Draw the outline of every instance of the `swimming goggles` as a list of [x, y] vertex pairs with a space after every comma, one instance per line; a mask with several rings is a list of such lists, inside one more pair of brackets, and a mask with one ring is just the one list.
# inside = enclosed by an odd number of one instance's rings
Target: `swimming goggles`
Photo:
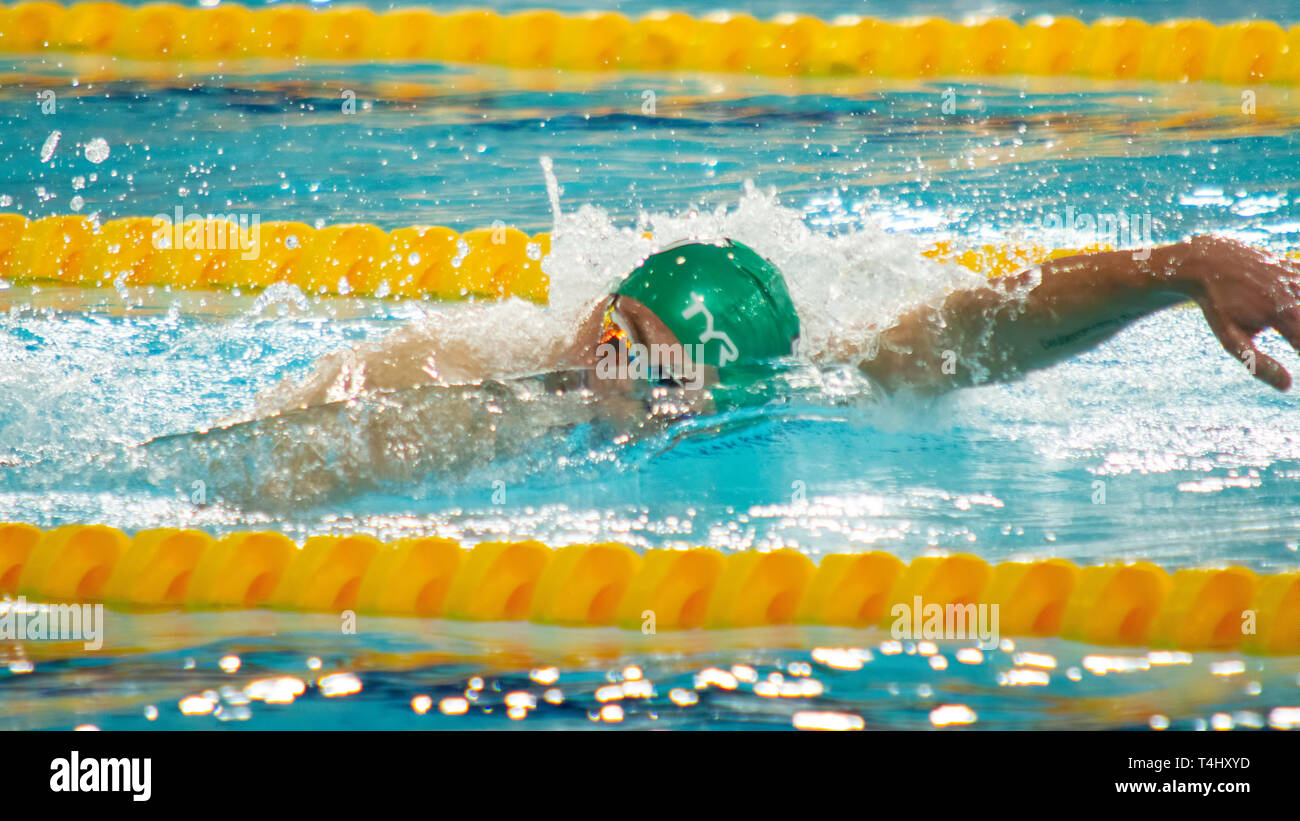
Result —
[[[618, 311], [617, 304], [620, 297], [615, 295], [605, 310], [600, 338], [600, 345], [612, 344], [619, 347], [629, 367], [637, 360], [638, 352], [646, 349], [644, 345], [639, 345], [636, 336], [628, 330], [635, 327]], [[681, 382], [673, 373], [656, 367], [649, 370], [648, 375], [651, 382], [668, 387], [681, 387]]]
[[611, 300], [604, 313], [599, 345], [611, 344], [620, 348], [627, 358], [629, 365], [635, 358], [637, 349], [633, 347], [635, 339], [628, 329], [633, 327], [622, 315], [617, 308], [619, 296], [615, 296]]

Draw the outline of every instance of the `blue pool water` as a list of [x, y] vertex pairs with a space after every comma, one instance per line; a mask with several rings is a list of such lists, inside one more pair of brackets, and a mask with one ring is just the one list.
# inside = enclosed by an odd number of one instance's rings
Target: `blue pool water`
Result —
[[[559, 232], [548, 268], [561, 307], [598, 295], [645, 250], [636, 234], [725, 233], [752, 244], [786, 270], [813, 349], [836, 327], [881, 321], [971, 275], [919, 259], [919, 248], [936, 240], [1084, 245], [1097, 237], [1051, 224], [1067, 211], [1148, 216], [1157, 243], [1214, 230], [1281, 253], [1300, 248], [1300, 101], [1289, 88], [1260, 87], [1256, 116], [1241, 114], [1241, 88], [1007, 78], [985, 81], [780, 80], [666, 75], [574, 76], [454, 66], [253, 66], [210, 77], [140, 77], [74, 85], [76, 58], [7, 58], [0, 65], [0, 210], [27, 214], [148, 215], [186, 209], [325, 223], [508, 225]], [[450, 323], [504, 365], [529, 358], [538, 334], [564, 327], [545, 311], [519, 304], [483, 308], [309, 296], [285, 288], [266, 295], [40, 288], [0, 282], [0, 521], [200, 527], [214, 534], [250, 528], [282, 530], [298, 540], [314, 533], [364, 532], [387, 539], [434, 533], [465, 541], [535, 537], [552, 544], [615, 539], [640, 548], [702, 544], [735, 551], [790, 546], [811, 554], [882, 548], [908, 559], [935, 551], [970, 551], [991, 560], [1061, 556], [1083, 563], [1143, 557], [1171, 569], [1231, 562], [1264, 572], [1300, 569], [1300, 437], [1295, 396], [1270, 393], [1223, 353], [1194, 309], [1149, 318], [1089, 355], [1011, 385], [980, 387], [933, 400], [886, 398], [833, 367], [804, 373], [814, 387], [782, 410], [688, 425], [635, 445], [546, 441], [544, 452], [393, 486], [343, 479], [330, 503], [268, 507], [137, 444], [251, 414], [258, 393], [308, 373], [315, 358], [416, 320]], [[874, 632], [771, 630], [648, 641], [616, 632], [369, 620], [354, 637], [315, 617], [110, 615], [108, 653], [0, 652], [0, 727], [354, 727], [795, 726], [861, 719], [867, 727], [934, 727], [969, 709], [975, 727], [1262, 727], [1280, 707], [1300, 704], [1300, 661], [1207, 654], [1173, 657], [1048, 641], [896, 647]], [[1217, 16], [1217, 6], [1136, 4], [1128, 14]], [[540, 158], [551, 157], [561, 192], [558, 218], [549, 202]], [[873, 13], [873, 8], [827, 1], [805, 11]], [[58, 115], [41, 115], [35, 93], [57, 89]], [[1290, 366], [1296, 357], [1271, 333], [1262, 347]], [[340, 113], [340, 89], [356, 90], [359, 113]], [[104, 139], [110, 157], [91, 163], [83, 146]], [[1049, 9], [1101, 17], [1097, 3]], [[193, 481], [210, 482], [210, 498], [192, 503]], [[1005, 4], [971, 4], [970, 10], [1014, 14]], [[948, 88], [956, 94], [957, 114], [940, 111]], [[656, 113], [642, 113], [645, 90], [656, 92]], [[529, 704], [518, 724], [509, 707]]]

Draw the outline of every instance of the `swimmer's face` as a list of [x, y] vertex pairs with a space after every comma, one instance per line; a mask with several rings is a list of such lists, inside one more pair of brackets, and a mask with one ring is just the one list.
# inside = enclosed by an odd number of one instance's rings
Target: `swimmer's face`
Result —
[[676, 336], [645, 304], [632, 297], [618, 295], [607, 298], [598, 308], [597, 314], [601, 319], [597, 339], [591, 351], [591, 364], [602, 379], [643, 380], [671, 384], [690, 389], [699, 388], [717, 382], [716, 368], [695, 363]]

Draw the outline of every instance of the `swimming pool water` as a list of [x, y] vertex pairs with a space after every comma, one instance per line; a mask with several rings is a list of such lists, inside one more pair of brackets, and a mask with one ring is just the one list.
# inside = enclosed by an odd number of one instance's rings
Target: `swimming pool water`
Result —
[[[916, 258], [930, 240], [1085, 245], [1096, 237], [1050, 224], [1071, 212], [1148, 214], [1157, 243], [1214, 230], [1281, 253], [1300, 248], [1298, 102], [1288, 88], [1260, 88], [1256, 115], [1243, 115], [1239, 88], [1004, 78], [995, 81], [769, 80], [723, 76], [634, 75], [596, 78], [451, 66], [262, 66], [202, 77], [149, 76], [72, 85], [77, 59], [5, 58], [0, 96], [0, 209], [36, 216], [74, 211], [106, 218], [186, 211], [258, 213], [262, 219], [483, 227], [496, 220], [537, 232], [555, 224], [538, 159], [552, 157], [561, 192], [563, 238], [549, 270], [566, 300], [598, 295], [639, 251], [633, 228], [725, 230], [781, 263], [812, 329], [876, 319], [967, 275]], [[1294, 396], [1269, 393], [1223, 353], [1193, 308], [1150, 318], [1087, 356], [1009, 385], [981, 387], [933, 400], [879, 397], [833, 368], [810, 375], [820, 388], [786, 408], [624, 447], [586, 446], [556, 460], [509, 460], [466, 475], [347, 492], [327, 505], [268, 510], [227, 500], [217, 485], [203, 505], [191, 502], [193, 475], [141, 457], [134, 445], [249, 412], [257, 392], [306, 373], [317, 357], [426, 315], [457, 317], [458, 306], [308, 296], [283, 289], [267, 296], [0, 285], [0, 518], [41, 525], [99, 521], [131, 531], [154, 526], [281, 530], [294, 537], [343, 532], [481, 540], [534, 537], [552, 544], [613, 539], [639, 547], [710, 545], [729, 551], [791, 546], [812, 554], [881, 548], [908, 559], [934, 551], [970, 551], [991, 560], [1062, 556], [1081, 563], [1144, 557], [1169, 569], [1232, 563], [1264, 572], [1300, 569], [1300, 433]], [[506, 695], [526, 690], [526, 726], [791, 726], [801, 711], [863, 716], [867, 727], [935, 727], [934, 708], [961, 703], [978, 715], [973, 727], [1142, 727], [1158, 713], [1177, 727], [1266, 725], [1271, 709], [1300, 699], [1298, 661], [1201, 654], [1184, 660], [1042, 640], [958, 655], [959, 645], [884, 647], [882, 635], [785, 632], [692, 639], [688, 647], [628, 643], [607, 632], [380, 621], [347, 638], [322, 621], [287, 622], [270, 638], [264, 622], [115, 615], [118, 649], [86, 658], [0, 656], [0, 726], [405, 727], [514, 726]], [[474, 320], [486, 346], [523, 356], [509, 322]], [[251, 681], [294, 690], [282, 677], [303, 681], [291, 704], [248, 698]], [[35, 91], [58, 88], [58, 119], [40, 114]], [[83, 146], [100, 137], [111, 147], [107, 161], [88, 161]], [[358, 114], [340, 113], [340, 89], [357, 91]], [[497, 317], [541, 322], [532, 309], [513, 305]], [[1269, 334], [1263, 349], [1294, 364], [1281, 339]], [[466, 714], [444, 714], [441, 699], [466, 697]], [[178, 705], [189, 695], [212, 704], [187, 716]], [[959, 111], [944, 116], [940, 103], [952, 88]], [[642, 112], [645, 91], [655, 92], [656, 113]]]

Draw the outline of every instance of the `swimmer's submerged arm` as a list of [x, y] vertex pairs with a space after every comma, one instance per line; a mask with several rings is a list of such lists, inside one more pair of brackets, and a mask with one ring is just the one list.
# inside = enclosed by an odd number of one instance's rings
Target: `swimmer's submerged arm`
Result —
[[[499, 376], [484, 358], [482, 347], [471, 334], [448, 332], [456, 321], [470, 321], [462, 311], [449, 321], [417, 320], [378, 339], [321, 357], [304, 380], [287, 379], [258, 397], [255, 416], [264, 416], [299, 408], [321, 405], [378, 391], [399, 391], [431, 385], [465, 384]], [[560, 355], [541, 342], [529, 348], [532, 360], [518, 364], [522, 371], [539, 370], [558, 360]], [[484, 324], [481, 314], [475, 321]]]
[[347, 399], [375, 389], [399, 390], [438, 382], [448, 369], [456, 376], [454, 359], [450, 368], [445, 343], [428, 324], [415, 322], [374, 342], [360, 344], [355, 348], [339, 350], [320, 358], [309, 375], [303, 380], [288, 378], [258, 396], [254, 416], [263, 416]]
[[989, 280], [988, 285], [953, 293], [937, 308], [927, 306], [908, 313], [880, 335], [878, 354], [860, 363], [860, 369], [887, 388], [936, 392], [981, 382], [1013, 379], [1028, 371], [1043, 368], [1098, 345], [1128, 325], [1159, 310], [1187, 301], [1196, 301], [1223, 347], [1249, 367], [1256, 377], [1279, 390], [1288, 390], [1292, 378], [1278, 362], [1256, 350], [1252, 338], [1271, 326], [1300, 351], [1300, 267], [1230, 240], [1201, 236], [1191, 240], [1150, 250], [1148, 255], [1119, 251], [1065, 257], [1043, 263], [1039, 268]]

